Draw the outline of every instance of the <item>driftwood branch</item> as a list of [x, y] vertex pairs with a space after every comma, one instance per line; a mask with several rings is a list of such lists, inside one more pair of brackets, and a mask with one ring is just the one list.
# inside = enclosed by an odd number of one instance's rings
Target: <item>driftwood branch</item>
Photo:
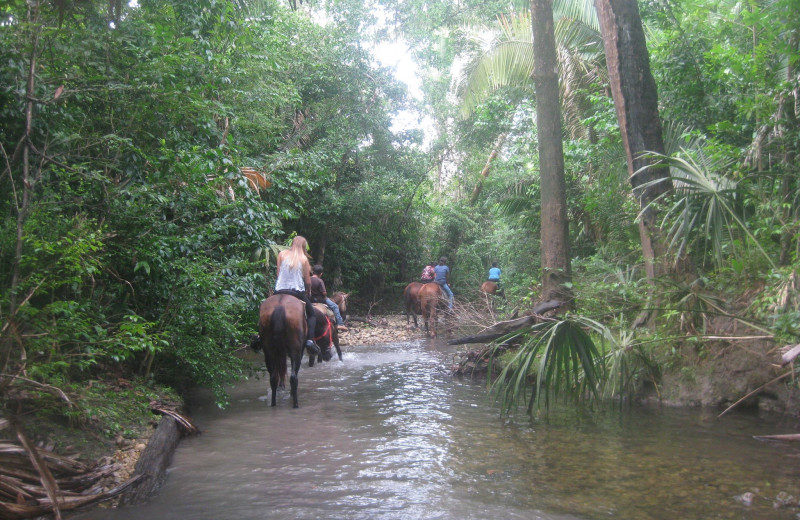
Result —
[[781, 362], [780, 366], [783, 367], [794, 361], [800, 354], [800, 344], [797, 344], [781, 356]]
[[779, 376], [761, 386], [750, 392], [731, 405], [727, 408], [721, 413], [717, 417], [719, 418], [726, 414], [729, 411], [750, 397], [758, 393], [768, 386], [783, 379], [792, 375], [794, 371], [790, 371]]
[[800, 434], [779, 434], [775, 435], [757, 436], [752, 437], [757, 440], [768, 440], [791, 441], [800, 441]]
[[0, 519], [25, 519], [50, 515], [55, 518], [61, 518], [61, 512], [74, 510], [112, 498], [143, 480], [142, 476], [135, 477], [111, 490], [103, 492], [99, 489], [99, 482], [119, 468], [117, 464], [111, 464], [99, 467], [83, 463], [77, 460], [35, 447], [17, 422], [4, 419], [0, 421], [0, 429], [16, 429], [17, 442], [0, 441]]
[[478, 335], [459, 338], [448, 341], [449, 345], [456, 345], [472, 343], [487, 343], [520, 329], [533, 325], [539, 322], [543, 319], [542, 314], [558, 308], [562, 306], [563, 302], [556, 300], [549, 300], [538, 304], [531, 310], [531, 314], [523, 317], [507, 321], [499, 322], [485, 329]]

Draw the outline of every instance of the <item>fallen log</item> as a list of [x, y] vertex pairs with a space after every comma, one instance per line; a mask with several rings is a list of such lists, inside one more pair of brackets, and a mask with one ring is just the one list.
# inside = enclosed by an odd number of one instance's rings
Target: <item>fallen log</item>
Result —
[[792, 362], [800, 355], [800, 344], [797, 344], [781, 356], [781, 362], [780, 366], [783, 367]]
[[135, 466], [134, 477], [142, 477], [142, 482], [121, 497], [119, 505], [131, 505], [143, 502], [158, 490], [163, 484], [166, 478], [166, 471], [181, 437], [181, 431], [175, 418], [171, 415], [164, 415]]
[[478, 335], [459, 338], [448, 341], [449, 345], [456, 345], [472, 343], [487, 343], [520, 329], [533, 325], [541, 320], [544, 313], [558, 308], [562, 306], [563, 302], [555, 300], [550, 300], [538, 304], [531, 310], [530, 314], [519, 318], [507, 321], [499, 322], [485, 329]]

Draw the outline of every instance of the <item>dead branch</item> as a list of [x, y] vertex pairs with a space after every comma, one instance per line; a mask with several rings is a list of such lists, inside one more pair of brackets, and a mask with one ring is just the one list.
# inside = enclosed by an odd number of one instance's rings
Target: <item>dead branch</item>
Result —
[[562, 306], [563, 302], [556, 300], [550, 300], [537, 304], [531, 311], [530, 315], [507, 321], [497, 323], [485, 329], [478, 335], [454, 339], [447, 342], [451, 345], [457, 345], [471, 343], [487, 343], [520, 329], [530, 326], [543, 320], [542, 314], [558, 308]]

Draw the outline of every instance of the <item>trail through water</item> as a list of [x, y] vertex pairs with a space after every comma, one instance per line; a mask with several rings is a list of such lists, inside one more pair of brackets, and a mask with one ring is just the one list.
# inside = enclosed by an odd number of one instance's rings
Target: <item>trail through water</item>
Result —
[[[200, 394], [193, 399], [191, 414], [204, 432], [180, 443], [165, 488], [145, 505], [117, 510], [96, 509], [80, 516], [81, 520], [264, 519], [542, 519], [562, 520], [573, 519], [797, 519], [797, 507], [773, 507], [781, 492], [800, 498], [800, 452], [793, 446], [755, 441], [753, 435], [794, 432], [793, 420], [739, 413], [717, 419], [713, 413], [655, 408], [587, 415], [568, 410], [554, 411], [547, 419], [529, 420], [522, 413], [513, 420], [501, 419], [482, 382], [450, 376], [448, 369], [456, 348], [424, 340], [395, 344], [349, 347], [342, 362], [335, 361], [309, 368], [305, 361], [299, 375], [299, 409], [292, 409], [288, 391], [280, 393], [277, 408], [269, 407], [267, 379], [250, 380], [232, 389], [231, 405], [222, 411]], [[753, 492], [753, 504], [747, 507], [734, 497]]]

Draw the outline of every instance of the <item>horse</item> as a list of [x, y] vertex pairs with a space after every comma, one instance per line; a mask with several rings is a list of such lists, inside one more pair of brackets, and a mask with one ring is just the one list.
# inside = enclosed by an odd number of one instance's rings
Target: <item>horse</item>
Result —
[[487, 295], [492, 295], [496, 294], [498, 288], [497, 283], [490, 281], [484, 281], [480, 288], [481, 292]]
[[305, 348], [305, 342], [307, 335], [307, 322], [305, 314], [305, 303], [294, 296], [283, 294], [276, 294], [266, 299], [260, 306], [259, 330], [260, 346], [264, 352], [266, 367], [270, 375], [271, 399], [271, 406], [276, 406], [276, 396], [278, 384], [285, 376], [287, 369], [287, 357], [291, 357], [291, 368], [290, 383], [293, 408], [298, 408], [298, 373]]
[[436, 337], [436, 333], [437, 311], [441, 308], [446, 311], [448, 300], [446, 299], [444, 291], [438, 283], [428, 283], [423, 285], [419, 291], [419, 303], [426, 330], [431, 338]]
[[339, 306], [339, 310], [341, 315], [343, 319], [346, 319], [347, 305], [347, 301], [350, 293], [346, 293], [337, 291], [333, 293], [330, 299]]
[[488, 310], [494, 319], [494, 298], [498, 291], [498, 283], [491, 281], [486, 281], [482, 283], [480, 288], [480, 292], [483, 296]]
[[405, 307], [405, 313], [407, 321], [407, 327], [410, 327], [410, 319], [409, 315], [413, 316], [414, 321], [414, 325], [417, 329], [419, 327], [417, 318], [417, 314], [423, 314], [420, 306], [419, 293], [424, 284], [420, 282], [412, 282], [407, 285], [404, 290], [403, 295]]
[[[316, 357], [316, 361], [321, 362], [331, 360], [330, 350], [331, 346], [335, 347], [339, 361], [343, 360], [341, 349], [339, 343], [338, 330], [335, 324], [335, 318], [332, 311], [324, 303], [313, 303], [316, 317], [316, 323], [314, 335], [314, 340], [322, 351]], [[315, 361], [315, 357], [310, 355], [309, 362], [309, 367], [313, 366]]]

